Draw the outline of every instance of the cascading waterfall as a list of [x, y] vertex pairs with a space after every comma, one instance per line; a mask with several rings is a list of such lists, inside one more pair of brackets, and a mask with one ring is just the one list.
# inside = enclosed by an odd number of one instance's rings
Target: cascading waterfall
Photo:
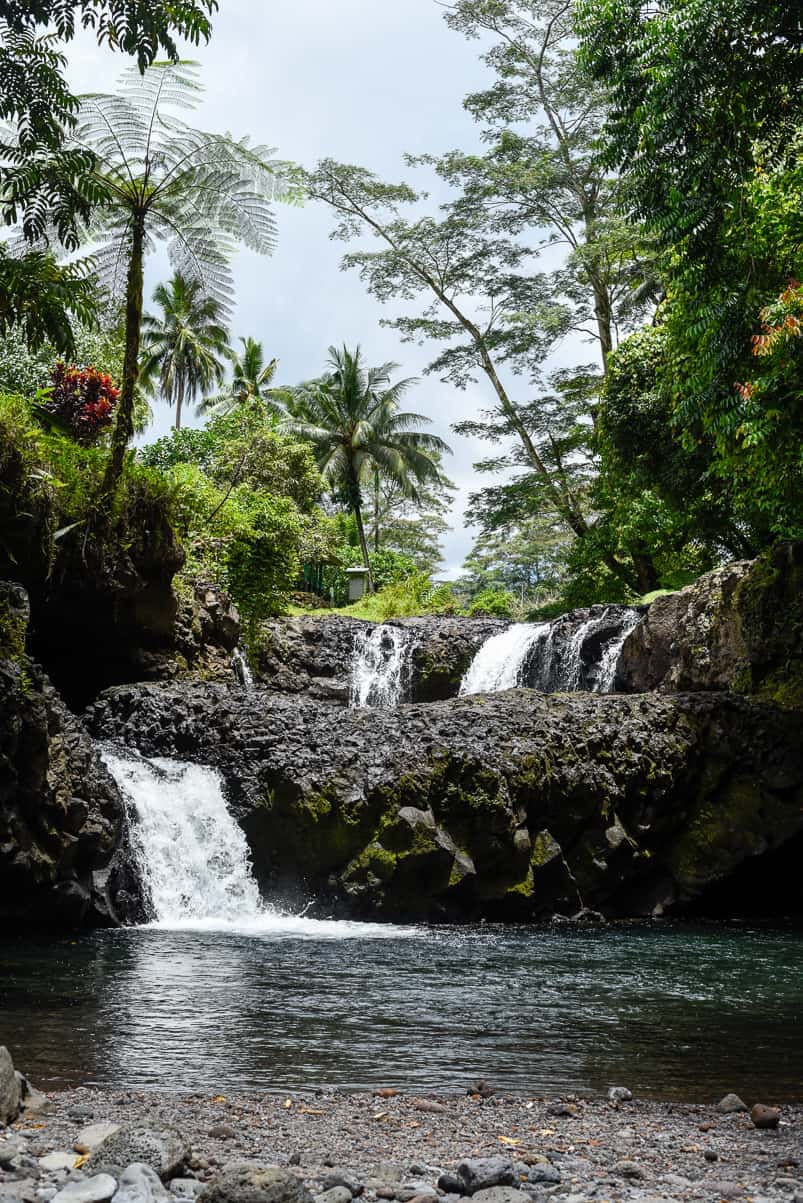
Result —
[[264, 910], [252, 873], [245, 836], [227, 809], [218, 773], [207, 767], [162, 759], [147, 760], [106, 750], [103, 758], [136, 812], [131, 836], [141, 877], [147, 887], [156, 922], [170, 927], [204, 919], [228, 923], [253, 920]]
[[320, 920], [280, 912], [263, 902], [253, 875], [246, 837], [228, 809], [219, 775], [212, 768], [161, 758], [149, 759], [108, 746], [102, 748], [102, 756], [124, 795], [131, 819], [131, 842], [138, 869], [149, 898], [156, 927], [171, 929], [213, 930], [230, 929], [264, 936], [313, 938], [383, 938], [419, 934], [417, 929], [357, 922]]
[[460, 695], [499, 691], [525, 685], [543, 692], [570, 692], [582, 690], [604, 693], [614, 690], [618, 660], [626, 638], [642, 618], [642, 612], [636, 608], [601, 607], [583, 616], [567, 615], [551, 623], [529, 624], [514, 624], [502, 632], [489, 638], [478, 650], [461, 683]]
[[394, 708], [403, 701], [409, 674], [412, 640], [409, 632], [400, 627], [382, 624], [371, 628], [367, 627], [358, 633], [355, 642], [349, 693], [349, 704], [351, 708]]
[[461, 683], [459, 695], [502, 691], [522, 684], [522, 673], [530, 653], [535, 645], [547, 639], [550, 631], [549, 623], [536, 624], [514, 624], [503, 631], [490, 637], [478, 650]]
[[242, 648], [239, 646], [234, 649], [232, 655], [233, 667], [235, 676], [246, 691], [249, 692], [254, 688], [254, 678], [246, 656]]
[[633, 608], [624, 614], [622, 631], [619, 637], [609, 642], [603, 651], [599, 666], [598, 676], [593, 691], [600, 693], [613, 692], [616, 682], [617, 666], [622, 649], [627, 638], [641, 620], [642, 612]]

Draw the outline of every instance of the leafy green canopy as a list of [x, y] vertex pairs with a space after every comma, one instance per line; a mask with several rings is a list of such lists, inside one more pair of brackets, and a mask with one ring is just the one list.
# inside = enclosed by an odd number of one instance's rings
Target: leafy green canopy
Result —
[[803, 19], [795, 6], [764, 0], [661, 0], [648, 8], [632, 0], [580, 0], [577, 25], [583, 39], [582, 58], [594, 76], [606, 86], [612, 108], [603, 134], [609, 161], [621, 165], [631, 212], [645, 221], [664, 249], [663, 272], [667, 298], [659, 314], [667, 332], [661, 386], [672, 403], [671, 419], [687, 450], [710, 447], [710, 472], [719, 478], [715, 491], [731, 495], [732, 524], [738, 524], [752, 552], [774, 537], [796, 535], [803, 529], [803, 389], [798, 369], [764, 373], [760, 387], [752, 386], [757, 366], [752, 352], [764, 315], [786, 295], [803, 272], [803, 121]]
[[182, 577], [214, 580], [226, 588], [239, 608], [247, 625], [249, 646], [256, 647], [260, 622], [269, 615], [284, 612], [305, 562], [334, 559], [337, 533], [318, 505], [323, 485], [309, 446], [269, 428], [259, 411], [241, 409], [213, 419], [203, 430], [179, 429], [139, 452], [139, 462], [162, 473], [174, 493], [174, 520], [187, 548], [187, 561]]
[[732, 221], [734, 195], [755, 165], [755, 144], [760, 141], [771, 158], [779, 154], [799, 123], [803, 83], [803, 21], [799, 8], [785, 0], [659, 0], [647, 6], [640, 0], [576, 0], [577, 28], [582, 39], [581, 59], [593, 77], [604, 84], [610, 105], [605, 130], [608, 162], [626, 172], [632, 212], [649, 223], [667, 247], [686, 241], [686, 255], [715, 265], [719, 238]]

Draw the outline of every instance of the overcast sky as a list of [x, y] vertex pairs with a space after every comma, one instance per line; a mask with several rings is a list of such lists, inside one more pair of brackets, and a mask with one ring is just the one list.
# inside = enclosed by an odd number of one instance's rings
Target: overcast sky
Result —
[[[278, 156], [309, 166], [324, 155], [366, 166], [389, 180], [406, 176], [402, 155], [478, 146], [478, 129], [461, 107], [464, 94], [483, 86], [491, 76], [479, 59], [481, 46], [449, 30], [436, 0], [221, 0], [210, 45], [188, 52], [202, 63], [206, 97], [191, 123], [215, 131], [227, 131], [276, 148]], [[234, 265], [237, 305], [232, 326], [233, 336], [250, 335], [263, 342], [268, 358], [279, 357], [281, 382], [294, 382], [320, 373], [329, 344], [361, 345], [369, 363], [400, 362], [402, 376], [420, 376], [433, 350], [400, 343], [396, 334], [378, 323], [395, 312], [368, 296], [356, 275], [338, 270], [344, 244], [329, 241], [330, 216], [325, 207], [310, 203], [300, 209], [278, 206], [279, 243], [270, 259], [241, 251]], [[445, 575], [457, 575], [474, 536], [461, 517], [467, 494], [478, 483], [471, 464], [487, 452], [487, 446], [452, 434], [450, 423], [488, 405], [491, 399], [484, 383], [461, 392], [429, 376], [409, 396], [409, 406], [433, 418], [433, 431], [448, 440], [455, 454], [445, 466], [459, 488], [444, 545]], [[82, 35], [68, 49], [71, 85], [78, 91], [110, 91], [126, 62]], [[149, 439], [167, 431], [171, 418], [165, 406], [156, 406]], [[155, 258], [146, 274], [146, 299], [167, 268]]]

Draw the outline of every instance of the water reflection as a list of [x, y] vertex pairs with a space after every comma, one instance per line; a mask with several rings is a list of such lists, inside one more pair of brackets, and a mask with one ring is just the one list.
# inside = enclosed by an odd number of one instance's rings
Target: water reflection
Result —
[[599, 931], [519, 929], [420, 930], [416, 939], [301, 939], [288, 932], [245, 935], [234, 932], [139, 930], [97, 933], [76, 943], [0, 943], [0, 1040], [38, 1083], [52, 1087], [78, 1083], [188, 1090], [324, 1088], [363, 1089], [385, 1084], [413, 1090], [461, 1090], [478, 1075], [511, 1092], [601, 1091], [622, 1080], [642, 1096], [705, 1101], [729, 1089], [782, 1101], [801, 1097], [803, 1053], [796, 1035], [803, 1006], [800, 935], [792, 932], [640, 926]]

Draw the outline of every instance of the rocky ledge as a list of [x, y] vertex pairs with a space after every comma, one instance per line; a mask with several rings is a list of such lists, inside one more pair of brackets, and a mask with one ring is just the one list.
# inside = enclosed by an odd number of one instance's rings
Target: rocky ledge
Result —
[[753, 561], [739, 561], [705, 575], [681, 591], [657, 598], [623, 645], [618, 667], [619, 685], [627, 691], [731, 690], [756, 696], [788, 708], [803, 708], [803, 541], [784, 543]]
[[549, 915], [600, 912], [610, 916], [659, 914], [688, 905], [752, 865], [758, 872], [740, 879], [736, 913], [756, 912], [761, 879], [771, 883], [777, 914], [794, 895], [795, 861], [803, 829], [803, 751], [799, 736], [799, 715], [728, 694], [545, 695], [526, 690], [385, 710], [343, 711], [334, 723], [330, 706], [210, 684], [188, 688], [152, 685], [121, 687], [106, 692], [86, 715], [91, 731], [149, 755], [166, 755], [216, 766], [223, 776], [231, 805], [249, 840], [258, 879], [267, 895], [295, 904], [313, 895], [319, 912], [397, 918], [525, 920]]
[[[344, 705], [348, 702], [355, 647], [361, 635], [374, 630], [378, 624], [343, 616], [310, 616], [273, 619], [262, 625], [260, 647], [255, 658], [255, 675], [258, 681], [275, 691]], [[476, 653], [486, 640], [510, 624], [503, 620], [446, 616], [399, 619], [384, 625], [406, 632], [410, 640], [409, 677], [407, 684], [407, 700], [434, 701], [456, 696], [463, 676]]]

